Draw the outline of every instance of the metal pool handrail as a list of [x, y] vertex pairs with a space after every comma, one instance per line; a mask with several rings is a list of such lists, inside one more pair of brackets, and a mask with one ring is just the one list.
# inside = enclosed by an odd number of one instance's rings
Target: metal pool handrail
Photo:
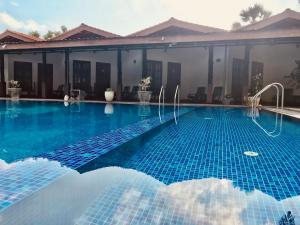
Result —
[[162, 85], [160, 90], [159, 97], [159, 118], [161, 123], [162, 123], [161, 112], [161, 108], [160, 110], [161, 106], [161, 96], [163, 99], [163, 105], [162, 103], [163, 109], [163, 115], [164, 113], [165, 98], [165, 89], [163, 85]]
[[179, 85], [177, 85], [176, 88], [174, 96], [174, 117], [176, 125], [177, 123], [177, 118], [176, 111], [176, 107], [177, 105], [178, 115], [179, 113], [180, 97], [180, 92]]
[[256, 107], [257, 98], [263, 94], [266, 91], [272, 87], [274, 87], [276, 88], [277, 96], [276, 108], [278, 109], [279, 105], [279, 86], [281, 89], [281, 109], [283, 109], [284, 105], [284, 88], [282, 84], [280, 83], [275, 82], [266, 86], [254, 96], [253, 97], [251, 100], [252, 102], [252, 113], [254, 113], [254, 110]]
[[161, 97], [163, 97], [163, 107], [165, 103], [165, 90], [163, 85], [162, 85], [160, 90], [159, 97], [159, 107], [161, 104]]
[[279, 129], [278, 128], [278, 113], [276, 113], [275, 127], [274, 128], [272, 131], [268, 131], [267, 129], [263, 128], [263, 126], [257, 121], [255, 117], [252, 117], [252, 121], [261, 129], [269, 136], [274, 138], [280, 135], [282, 130], [282, 126], [283, 114], [280, 114], [280, 118]]

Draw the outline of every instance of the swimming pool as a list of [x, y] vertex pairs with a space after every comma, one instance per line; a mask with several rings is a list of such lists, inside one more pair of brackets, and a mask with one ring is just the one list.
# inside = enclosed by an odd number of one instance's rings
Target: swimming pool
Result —
[[[176, 124], [172, 118], [172, 108], [166, 108], [165, 123], [158, 123], [157, 110], [153, 105], [153, 113], [141, 119], [126, 120], [124, 127], [135, 125], [122, 134], [122, 129], [115, 133], [118, 126], [97, 136], [101, 141], [104, 135], [111, 132], [112, 136], [118, 134], [120, 139], [135, 131], [136, 135], [111, 148], [102, 155], [86, 161], [76, 158], [81, 164], [68, 163], [60, 151], [43, 151], [38, 157], [6, 164], [6, 171], [12, 171], [20, 176], [20, 181], [25, 181], [27, 190], [33, 184], [21, 178], [28, 176], [27, 171], [33, 171], [38, 179], [41, 172], [46, 185], [33, 191], [30, 196], [13, 204], [0, 213], [0, 223], [7, 224], [198, 224], [280, 224], [280, 220], [290, 211], [289, 218], [295, 217], [295, 224], [299, 223], [300, 208], [300, 124], [296, 120], [264, 111], [257, 112], [256, 117], [251, 116], [246, 108], [202, 107], [183, 109]], [[64, 156], [74, 157], [74, 149], [80, 149], [79, 154], [89, 158], [90, 151], [104, 142], [94, 142], [94, 134], [81, 138], [81, 143], [87, 139], [89, 148], [85, 147], [82, 152], [80, 146], [70, 142], [71, 147], [64, 149]], [[138, 112], [140, 106], [125, 106]], [[139, 130], [142, 123], [145, 130]], [[147, 120], [147, 126], [142, 122]], [[122, 105], [119, 110], [123, 111]]]

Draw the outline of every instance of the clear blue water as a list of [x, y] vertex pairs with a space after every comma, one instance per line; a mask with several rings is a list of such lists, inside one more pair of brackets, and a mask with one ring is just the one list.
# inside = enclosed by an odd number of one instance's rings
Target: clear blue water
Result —
[[[4, 224], [119, 224], [199, 224], [217, 225], [222, 224], [252, 225], [299, 224], [300, 212], [300, 125], [299, 121], [261, 110], [254, 121], [247, 109], [215, 107], [199, 107], [179, 117], [177, 124], [171, 121], [152, 130], [107, 153], [75, 170], [68, 168], [62, 168], [56, 162], [38, 159], [29, 162], [17, 163], [20, 168], [47, 168], [47, 173], [54, 171], [69, 170], [68, 174], [4, 211], [0, 217]], [[294, 217], [294, 223], [284, 221], [289, 210], [291, 214], [290, 221]], [[256, 152], [257, 156], [244, 155], [248, 151]], [[0, 183], [0, 201], [1, 199], [1, 181]]]
[[[33, 157], [52, 150], [98, 135], [102, 134], [141, 120], [155, 116], [157, 116], [157, 106], [121, 105], [116, 104], [112, 105], [86, 103], [72, 104], [66, 107], [63, 102], [53, 102], [21, 101], [16, 102], [6, 101], [0, 101], [0, 158], [8, 163], [29, 157]], [[166, 108], [165, 110], [166, 114], [172, 108]]]

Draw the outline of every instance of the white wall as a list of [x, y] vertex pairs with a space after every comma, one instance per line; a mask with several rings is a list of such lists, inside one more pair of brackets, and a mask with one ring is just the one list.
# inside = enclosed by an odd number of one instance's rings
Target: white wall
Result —
[[147, 59], [150, 60], [162, 61], [163, 67], [162, 73], [162, 77], [163, 85], [166, 86], [167, 80], [168, 62], [172, 62], [181, 63], [181, 98], [186, 98], [189, 93], [195, 93], [198, 86], [202, 86], [207, 87], [207, 76], [208, 64], [207, 66], [208, 58], [208, 50], [201, 48], [192, 48], [186, 49], [182, 48], [180, 49], [167, 49], [166, 51], [162, 49], [153, 49], [147, 51]]
[[[287, 79], [283, 77], [289, 75], [296, 66], [295, 61], [296, 59], [300, 60], [300, 48], [297, 47], [296, 44], [282, 44], [280, 45], [263, 45], [253, 46], [250, 51], [250, 59], [249, 68], [250, 72], [249, 81], [249, 89], [251, 82], [251, 64], [253, 61], [260, 62], [264, 64], [263, 82], [264, 86], [273, 82], [279, 82], [283, 84], [287, 88], [292, 88], [286, 84]], [[231, 92], [232, 74], [232, 59], [235, 58], [244, 59], [245, 46], [234, 46], [229, 48], [228, 71], [228, 81], [227, 88], [229, 93]], [[271, 100], [275, 93], [275, 90], [270, 90], [263, 95], [263, 99], [267, 101]], [[300, 95], [300, 88], [294, 88], [294, 95]]]
[[232, 66], [233, 58], [242, 59], [244, 59], [245, 49], [245, 47], [243, 46], [231, 46], [229, 47], [228, 47], [227, 70], [227, 79], [225, 91], [225, 94], [231, 94], [232, 86]]
[[142, 50], [131, 50], [127, 51], [122, 51], [122, 79], [123, 87], [128, 86], [132, 87], [133, 86], [137, 86], [142, 77]]
[[71, 52], [69, 56], [70, 58], [70, 82], [72, 86], [73, 74], [73, 60], [77, 60], [88, 61], [91, 63], [91, 87], [94, 88], [94, 84], [96, 79], [96, 62], [110, 63], [111, 65], [111, 86], [115, 91], [117, 87], [117, 52], [115, 51], [98, 51], [96, 52], [90, 51], [88, 52]]
[[[163, 65], [162, 77], [164, 86], [167, 82], [168, 62], [174, 62], [181, 63], [181, 98], [185, 99], [189, 93], [195, 93], [198, 86], [202, 86], [207, 87], [208, 77], [208, 48], [198, 47], [196, 48], [170, 48], [166, 50], [162, 49], [153, 49], [147, 50], [147, 60], [153, 60], [162, 61]], [[73, 70], [73, 60], [77, 60], [90, 61], [91, 65], [91, 86], [93, 87], [95, 80], [95, 76], [96, 62], [103, 62], [111, 64], [111, 86], [115, 91], [117, 87], [117, 51], [98, 51], [96, 52], [91, 51], [87, 52], [70, 52], [70, 82], [72, 86]], [[130, 50], [126, 51], [122, 51], [122, 68], [123, 86], [133, 86], [137, 85], [142, 76], [142, 50]], [[13, 79], [14, 69], [13, 62], [18, 61], [31, 62], [33, 69], [33, 81], [37, 86], [37, 67], [38, 63], [42, 63], [42, 53], [37, 54], [21, 54], [7, 55], [5, 59], [8, 66], [6, 73], [6, 80]], [[65, 57], [64, 53], [47, 53], [47, 63], [52, 63], [54, 76], [53, 82], [53, 90], [57, 89], [59, 85], [64, 84], [65, 70], [64, 61]], [[225, 80], [225, 62], [224, 57], [225, 51], [225, 47], [214, 47], [214, 71], [213, 86], [224, 86]], [[220, 58], [220, 62], [216, 61]]]
[[225, 80], [226, 76], [225, 51], [225, 47], [214, 47], [214, 58], [213, 63], [214, 61], [213, 76], [213, 88], [217, 86], [222, 86], [224, 91], [226, 81]]
[[[294, 88], [294, 95], [300, 95], [300, 88], [293, 86], [287, 84], [287, 78], [283, 78], [289, 75], [296, 66], [295, 60], [300, 60], [300, 48], [295, 45], [297, 44], [283, 44], [281, 45], [270, 45], [256, 46], [252, 48], [251, 53], [251, 58], [253, 61], [262, 62], [264, 63], [264, 75], [263, 79], [264, 85], [274, 82], [279, 82], [283, 84], [287, 88]], [[265, 94], [264, 99], [270, 100], [272, 96], [275, 92], [274, 91]]]

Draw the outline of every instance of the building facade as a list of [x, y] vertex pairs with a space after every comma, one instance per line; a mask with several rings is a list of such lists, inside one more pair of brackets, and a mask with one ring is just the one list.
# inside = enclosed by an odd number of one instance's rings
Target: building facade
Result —
[[[269, 83], [278, 82], [284, 84], [286, 91], [286, 104], [291, 105], [300, 104], [300, 55], [300, 13], [288, 9], [281, 13], [259, 22], [243, 27], [236, 31], [230, 31], [189, 23], [172, 18], [165, 22], [124, 37], [82, 24], [78, 27], [50, 40], [46, 41], [23, 34], [11, 31], [5, 31], [0, 36], [0, 63], [1, 81], [0, 92], [1, 96], [7, 96], [8, 80], [17, 80], [21, 82], [22, 90], [22, 96], [36, 98], [61, 98], [72, 89], [80, 89], [86, 91], [88, 99], [103, 100], [105, 89], [110, 88], [116, 91], [118, 100], [136, 101], [137, 85], [141, 78], [151, 75], [152, 81], [153, 101], [157, 101], [157, 96], [162, 85], [166, 88], [166, 100], [172, 100], [176, 86], [180, 84], [181, 96], [181, 101], [197, 103], [209, 103], [242, 104], [245, 98]], [[263, 95], [263, 101], [267, 103], [273, 103], [275, 92], [269, 91]]]

